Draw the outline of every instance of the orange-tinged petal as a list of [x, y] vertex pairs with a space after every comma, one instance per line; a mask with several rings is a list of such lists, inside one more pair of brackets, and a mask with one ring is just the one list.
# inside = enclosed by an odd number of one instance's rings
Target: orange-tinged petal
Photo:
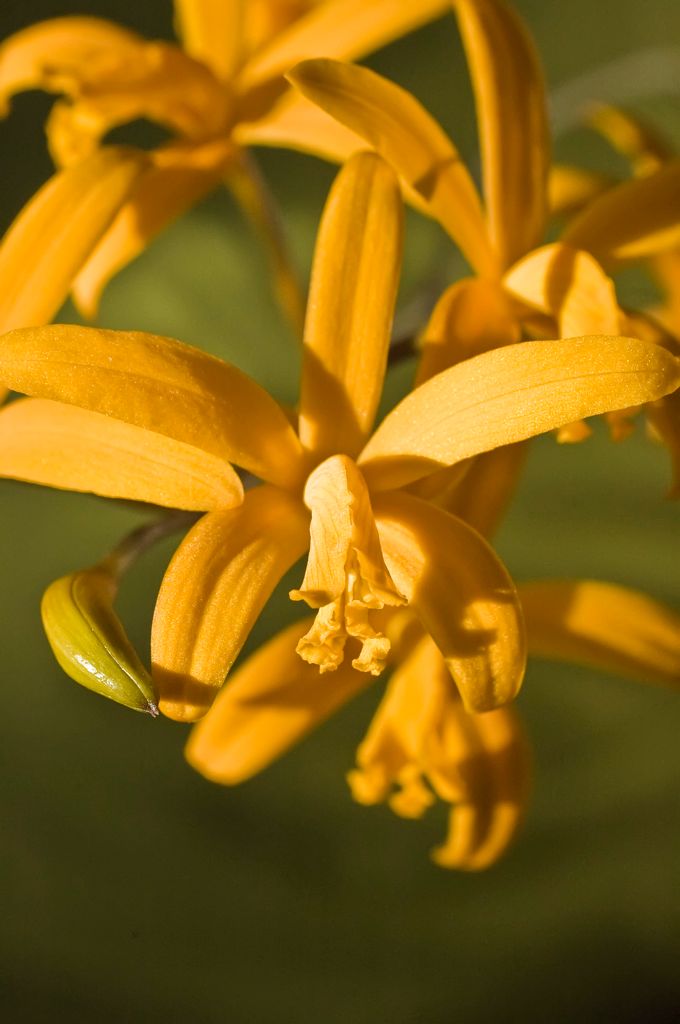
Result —
[[386, 564], [398, 589], [403, 593], [442, 653], [468, 711], [486, 711], [512, 700], [520, 688], [525, 669], [526, 651], [521, 609], [514, 585], [505, 568], [486, 541], [463, 521], [411, 495], [397, 492], [377, 495], [374, 500], [375, 518]]
[[652, 401], [676, 390], [680, 384], [680, 361], [659, 346], [633, 338], [598, 336], [563, 340], [525, 342], [481, 354], [440, 373], [412, 392], [385, 418], [359, 457], [359, 464], [371, 488], [386, 489], [399, 486], [471, 456], [557, 428], [581, 418]]
[[4, 336], [0, 344], [0, 380], [15, 391], [80, 406], [171, 437], [241, 466], [259, 476], [285, 486], [298, 484], [303, 471], [303, 457], [299, 442], [282, 408], [257, 384], [231, 364], [175, 340], [141, 332], [115, 331], [64, 325], [18, 330]]
[[593, 580], [547, 580], [520, 584], [519, 591], [525, 614], [530, 653], [539, 657], [577, 662], [640, 681], [680, 688], [680, 614], [646, 595], [621, 586]]
[[309, 516], [300, 501], [274, 487], [266, 485], [250, 490], [239, 508], [207, 514], [192, 528], [173, 557], [160, 587], [152, 628], [153, 675], [160, 695], [160, 710], [173, 719], [191, 721], [201, 718], [209, 708], [262, 608], [282, 576], [308, 547]]
[[548, 180], [548, 202], [550, 213], [554, 216], [570, 215], [579, 211], [594, 199], [617, 183], [616, 179], [602, 173], [570, 165], [553, 164], [550, 169]]
[[207, 65], [219, 78], [229, 81], [233, 76], [243, 56], [244, 19], [247, 6], [246, 0], [174, 0], [175, 27], [184, 49], [189, 55]]
[[499, 526], [513, 496], [528, 453], [527, 442], [507, 445], [476, 457], [462, 479], [448, 491], [434, 497], [435, 503], [467, 523], [484, 537], [491, 537]]
[[81, 165], [54, 175], [27, 204], [8, 230], [0, 246], [0, 331], [4, 332], [19, 326], [38, 326], [50, 321], [67, 297], [72, 281], [115, 216], [147, 165], [144, 155], [127, 149], [110, 147], [103, 149]]
[[206, 716], [193, 728], [186, 750], [187, 761], [206, 778], [230, 786], [251, 777], [280, 756], [371, 682], [371, 677], [354, 669], [345, 661], [333, 675], [320, 678], [317, 667], [302, 661], [296, 652], [297, 643], [311, 625], [311, 618], [289, 626], [262, 647], [233, 672]]
[[606, 192], [586, 207], [571, 223], [563, 236], [563, 241], [576, 248], [589, 250], [606, 268], [628, 260], [650, 257], [669, 249], [680, 242], [680, 158], [662, 166], [652, 174], [625, 182]]
[[411, 94], [368, 69], [329, 60], [309, 60], [299, 65], [286, 76], [306, 96], [363, 138], [390, 163], [419, 198], [422, 206], [437, 220], [459, 246], [468, 260], [478, 273], [493, 277], [497, 269], [497, 260], [490, 243], [477, 190], [456, 149], [442, 129]]
[[317, 238], [304, 332], [304, 347], [298, 434], [304, 446], [321, 459], [339, 451], [354, 456], [363, 446], [372, 426], [383, 385], [402, 255], [403, 206], [396, 176], [389, 166], [375, 153], [358, 153], [339, 173], [326, 203]]
[[283, 74], [299, 61], [316, 57], [331, 57], [349, 60], [357, 59], [414, 30], [445, 12], [449, 6], [449, 0], [420, 0], [416, 3], [404, 0], [329, 0], [313, 7], [308, 14], [298, 19], [285, 31], [279, 34], [249, 60], [243, 71], [240, 82], [241, 89], [246, 89]]
[[591, 254], [568, 245], [558, 242], [540, 248], [515, 264], [504, 277], [503, 284], [509, 292], [528, 305], [555, 318], [558, 322], [560, 337], [571, 337], [590, 334], [616, 335], [622, 330], [622, 317], [618, 306], [614, 284]]
[[492, 242], [504, 268], [532, 248], [542, 237], [547, 211], [547, 177], [550, 157], [545, 90], [540, 62], [531, 38], [518, 15], [504, 0], [453, 0], [466, 52], [475, 93], [482, 158], [484, 193]]
[[243, 492], [240, 480], [229, 464], [212, 455], [167, 437], [97, 413], [41, 399], [25, 399], [10, 403], [0, 413], [0, 475], [43, 485], [147, 502], [174, 508], [199, 511], [232, 507], [241, 503]]
[[446, 290], [438, 302], [419, 341], [422, 352], [415, 383], [421, 383], [452, 365], [485, 351], [521, 341], [521, 325], [502, 287], [497, 282], [478, 278], [470, 278], [455, 283]]
[[136, 181], [128, 197], [88, 258], [73, 283], [73, 299], [80, 312], [91, 319], [96, 316], [101, 293], [110, 279], [140, 253], [157, 234], [219, 184], [226, 165], [231, 157], [231, 147], [222, 142], [202, 146], [169, 146], [153, 154], [154, 161]]

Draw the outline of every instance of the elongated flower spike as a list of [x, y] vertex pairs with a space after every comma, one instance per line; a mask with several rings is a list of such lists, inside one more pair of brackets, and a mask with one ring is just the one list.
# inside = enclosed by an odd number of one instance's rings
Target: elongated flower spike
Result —
[[[291, 92], [281, 75], [300, 59], [320, 55], [357, 59], [446, 12], [448, 0], [324, 0], [304, 0], [284, 5], [275, 0], [175, 0], [175, 22], [182, 45], [147, 40], [117, 24], [93, 17], [62, 17], [38, 23], [11, 36], [0, 45], [0, 115], [7, 113], [13, 94], [36, 87], [60, 95], [47, 122], [48, 145], [59, 168], [90, 162], [104, 137], [111, 129], [143, 117], [170, 131], [173, 139], [148, 155], [147, 166], [127, 194], [110, 192], [111, 217], [70, 232], [90, 239], [89, 248], [75, 240], [69, 261], [47, 278], [49, 291], [61, 295], [50, 310], [32, 289], [33, 301], [9, 327], [48, 322], [69, 290], [83, 315], [93, 318], [106, 282], [145, 248], [157, 233], [215, 188], [225, 182], [263, 237], [271, 259], [273, 284], [284, 311], [299, 329], [304, 306], [278, 223], [272, 198], [245, 149], [260, 144], [305, 150], [339, 162], [362, 145], [359, 139]], [[60, 224], [45, 221], [42, 246], [49, 250], [60, 242]], [[12, 255], [13, 273], [30, 274], [31, 262]], [[17, 231], [31, 230], [31, 205], [18, 216]], [[0, 293], [7, 293], [0, 257]], [[78, 192], [75, 186], [69, 200], [77, 208]], [[86, 196], [81, 218], [88, 221]]]

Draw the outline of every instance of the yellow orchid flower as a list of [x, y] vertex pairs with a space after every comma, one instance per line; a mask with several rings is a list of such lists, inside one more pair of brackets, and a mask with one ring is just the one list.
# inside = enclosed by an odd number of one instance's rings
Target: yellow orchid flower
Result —
[[[624, 183], [599, 195], [580, 212], [557, 243], [540, 247], [550, 203], [548, 135], [544, 84], [538, 58], [525, 26], [505, 0], [453, 0], [470, 68], [478, 112], [484, 203], [453, 142], [411, 94], [370, 70], [330, 59], [307, 60], [285, 76], [309, 99], [361, 137], [394, 166], [412, 203], [439, 222], [460, 249], [478, 277], [454, 283], [443, 295], [422, 338], [423, 352], [418, 375], [420, 381], [474, 354], [528, 337], [566, 337], [588, 334], [639, 334], [680, 350], [671, 337], [640, 314], [628, 315], [618, 306], [614, 284], [603, 269], [668, 250], [680, 239], [680, 159], [664, 165], [647, 178]], [[580, 440], [590, 432], [582, 422], [567, 425], [558, 436], [561, 441]], [[574, 192], [592, 187], [572, 179], [562, 181], [562, 203], [574, 202]], [[631, 412], [612, 418], [615, 436], [625, 436]]]
[[[247, 156], [247, 147], [258, 144], [300, 148], [341, 162], [361, 141], [292, 92], [281, 74], [302, 58], [324, 55], [357, 59], [445, 12], [447, 0], [283, 0], [175, 0], [175, 16], [182, 45], [147, 40], [115, 23], [92, 17], [62, 17], [35, 24], [9, 37], [0, 47], [0, 114], [8, 112], [10, 98], [20, 90], [40, 88], [63, 97], [55, 103], [47, 124], [48, 145], [59, 168], [85, 163], [82, 174], [57, 174], [54, 186], [78, 219], [65, 231], [59, 220], [43, 224], [42, 248], [60, 245], [60, 265], [47, 280], [55, 301], [48, 303], [38, 297], [45, 285], [37, 267], [17, 252], [17, 238], [32, 232], [35, 219], [31, 203], [15, 221], [8, 286], [0, 263], [0, 285], [6, 307], [16, 278], [29, 278], [34, 305], [25, 301], [0, 320], [0, 330], [48, 322], [71, 288], [75, 303], [85, 316], [93, 317], [106, 281], [143, 250], [159, 231], [225, 180], [268, 244], [279, 300], [297, 325], [304, 309], [265, 187]], [[104, 171], [95, 153], [102, 139], [113, 127], [141, 118], [159, 123], [173, 137], [149, 155], [136, 179], [124, 191], [102, 178], [101, 190], [107, 201], [97, 221], [90, 220], [90, 199], [81, 195], [82, 178]]]
[[[12, 389], [33, 397], [14, 402], [0, 413], [0, 475], [205, 513], [178, 548], [161, 585], [152, 630], [153, 673], [163, 713], [184, 721], [202, 717], [222, 685], [257, 615], [283, 573], [309, 549], [305, 578], [291, 596], [319, 610], [313, 625], [299, 645], [299, 655], [325, 672], [338, 669], [349, 641], [355, 669], [372, 674], [382, 671], [391, 646], [376, 614], [385, 607], [408, 605], [441, 651], [468, 711], [490, 710], [515, 697], [525, 668], [521, 610], [512, 581], [486, 541], [466, 522], [405, 489], [418, 481], [499, 446], [511, 444], [586, 416], [659, 398], [680, 386], [680, 361], [662, 347], [640, 339], [615, 336], [523, 343], [487, 352], [443, 371], [413, 391], [371, 432], [384, 377], [400, 263], [403, 208], [396, 176], [377, 154], [362, 153], [348, 161], [331, 190], [318, 235], [305, 330], [300, 405], [296, 430], [278, 403], [235, 367], [173, 340], [152, 335], [69, 326], [20, 329], [5, 335], [0, 346], [0, 376]], [[244, 494], [231, 462], [264, 481]]]

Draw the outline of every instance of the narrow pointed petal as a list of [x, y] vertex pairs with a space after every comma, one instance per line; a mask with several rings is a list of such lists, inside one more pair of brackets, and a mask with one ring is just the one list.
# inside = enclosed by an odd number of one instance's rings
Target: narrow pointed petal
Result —
[[453, 0], [467, 56], [475, 94], [482, 158], [484, 193], [492, 242], [504, 268], [536, 245], [542, 237], [547, 213], [547, 178], [550, 158], [545, 89], [540, 62], [532, 40], [519, 16], [504, 0]]
[[160, 588], [152, 628], [152, 652], [153, 674], [160, 696], [160, 710], [169, 717], [186, 722], [200, 719], [210, 706], [263, 607], [282, 576], [306, 550], [309, 542], [309, 518], [303, 504], [279, 489], [266, 485], [249, 490], [241, 507], [225, 512], [212, 512], [202, 518], [187, 535], [171, 561]]
[[146, 502], [173, 508], [200, 511], [232, 507], [240, 504], [244, 495], [241, 481], [229, 464], [201, 450], [136, 426], [76, 407], [39, 399], [23, 399], [11, 403], [0, 411], [0, 476], [65, 489], [90, 492], [105, 496]]
[[205, 717], [193, 728], [185, 753], [190, 764], [208, 779], [231, 786], [250, 778], [283, 754], [372, 681], [372, 677], [357, 671], [346, 661], [332, 676], [320, 677], [317, 668], [302, 661], [296, 652], [298, 642], [311, 625], [312, 619], [290, 625], [262, 647], [233, 672]]
[[652, 428], [662, 442], [667, 446], [671, 461], [672, 471], [672, 481], [667, 497], [676, 499], [680, 498], [680, 391], [675, 393], [647, 407], [647, 415]]
[[477, 354], [522, 340], [521, 325], [504, 290], [499, 283], [479, 278], [469, 278], [451, 285], [440, 298], [419, 341], [421, 352], [415, 383], [421, 383], [445, 369]]
[[366, 143], [361, 137], [347, 128], [320, 108], [309, 102], [294, 90], [288, 90], [278, 103], [263, 116], [256, 120], [237, 123], [232, 134], [234, 141], [241, 146], [262, 146], [287, 148], [313, 154], [327, 160], [341, 164], [356, 152], [365, 148]]
[[301, 447], [281, 407], [262, 388], [235, 367], [201, 351], [168, 338], [140, 332], [115, 331], [60, 325], [48, 327], [18, 330], [5, 335], [0, 343], [0, 380], [15, 391], [76, 405], [179, 440], [248, 469], [257, 475], [285, 486], [298, 483], [303, 471]]
[[593, 580], [547, 580], [521, 584], [519, 590], [526, 620], [530, 653], [539, 657], [576, 662], [640, 681], [680, 688], [680, 614], [646, 595], [624, 587]]
[[147, 247], [151, 240], [178, 217], [197, 203], [219, 184], [231, 155], [231, 148], [221, 142], [200, 147], [175, 146], [156, 151], [153, 164], [140, 175], [108, 228], [103, 234], [75, 278], [72, 289], [74, 301], [82, 314], [90, 319], [96, 316], [101, 295], [109, 280]]
[[536, 250], [513, 266], [504, 278], [503, 284], [509, 292], [531, 307], [557, 319], [560, 337], [572, 337], [592, 334], [617, 335], [622, 329], [622, 318], [617, 301], [614, 284], [591, 254], [562, 243], [554, 243]]
[[299, 421], [299, 435], [303, 445], [321, 459], [339, 451], [353, 456], [362, 448], [372, 426], [383, 385], [402, 255], [403, 206], [396, 176], [387, 164], [375, 154], [361, 152], [341, 170], [327, 200], [317, 238], [304, 333], [304, 348]]
[[451, 812], [449, 832], [445, 843], [432, 852], [433, 860], [441, 867], [471, 871], [485, 870], [505, 853], [523, 820], [530, 786], [531, 764], [530, 750], [520, 721], [513, 708], [507, 707], [480, 715], [469, 715], [461, 708], [451, 708], [442, 736], [442, 745], [455, 763], [463, 783], [463, 794]]
[[576, 248], [588, 250], [604, 267], [609, 268], [626, 261], [648, 258], [671, 248], [680, 243], [680, 158], [662, 166], [654, 173], [622, 183], [596, 199], [577, 216], [563, 235], [563, 241]]
[[243, 71], [240, 82], [241, 89], [249, 88], [283, 74], [299, 61], [315, 57], [329, 57], [348, 60], [355, 60], [418, 28], [442, 14], [449, 8], [449, 0], [421, 0], [417, 3], [389, 0], [330, 0], [315, 5], [309, 13], [295, 21], [287, 31], [282, 32], [250, 59]]
[[189, 55], [208, 66], [219, 78], [228, 81], [232, 78], [243, 56], [243, 22], [246, 5], [245, 0], [174, 0], [175, 27], [184, 49]]
[[147, 165], [144, 155], [128, 149], [109, 147], [98, 152], [83, 164], [54, 175], [25, 206], [8, 230], [0, 246], [0, 333], [17, 327], [38, 326], [49, 322], [65, 301], [73, 280], [122, 206]]
[[497, 259], [490, 242], [477, 190], [457, 151], [443, 130], [414, 97], [405, 90], [367, 69], [330, 60], [309, 60], [299, 65], [286, 76], [303, 94], [369, 143], [394, 167], [406, 185], [416, 193], [423, 208], [438, 221], [460, 248], [474, 269], [483, 276], [494, 276], [497, 270]]
[[466, 709], [474, 712], [491, 710], [513, 699], [521, 686], [526, 662], [525, 638], [521, 609], [514, 585], [505, 568], [486, 541], [463, 521], [411, 495], [396, 493], [377, 495], [374, 504], [376, 522], [386, 564], [396, 584], [439, 648], [455, 681]]
[[575, 214], [607, 190], [617, 184], [617, 180], [608, 175], [571, 165], [553, 164], [550, 169], [548, 181], [548, 202], [550, 213], [555, 217]]
[[676, 390], [680, 385], [680, 361], [662, 347], [633, 338], [598, 336], [563, 340], [526, 342], [479, 355], [439, 374], [407, 396], [383, 421], [357, 460], [372, 488], [388, 489], [404, 484], [468, 457], [549, 431], [585, 417], [653, 401]]
[[65, 672], [79, 684], [131, 709], [157, 716], [156, 697], [151, 679], [125, 632], [124, 628], [113, 607], [118, 585], [117, 575], [104, 564], [73, 573], [55, 581], [46, 590], [41, 603], [41, 613], [45, 632], [56, 659]]
[[612, 146], [629, 159], [637, 174], [646, 174], [656, 170], [659, 165], [673, 158], [673, 148], [652, 127], [630, 112], [607, 104], [597, 104], [591, 110], [588, 117], [588, 124], [608, 140]]

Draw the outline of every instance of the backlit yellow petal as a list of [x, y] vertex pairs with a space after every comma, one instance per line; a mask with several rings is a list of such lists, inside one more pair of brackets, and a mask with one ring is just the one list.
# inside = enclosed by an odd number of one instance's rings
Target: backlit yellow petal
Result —
[[50, 321], [67, 297], [72, 281], [115, 216], [147, 165], [144, 156], [127, 149], [105, 148], [79, 166], [54, 175], [25, 206], [7, 232], [0, 246], [0, 331], [4, 332], [19, 326], [38, 326]]
[[479, 355], [440, 373], [412, 392], [385, 418], [357, 460], [371, 487], [385, 489], [406, 483], [465, 458], [557, 428], [581, 418], [658, 399], [680, 387], [680, 361], [659, 346], [633, 338], [598, 336], [554, 341], [525, 342]]
[[302, 450], [284, 411], [262, 388], [235, 367], [201, 351], [168, 338], [140, 332], [115, 331], [60, 325], [10, 332], [0, 342], [0, 380], [14, 390], [75, 405], [113, 417], [192, 445], [283, 486], [299, 482], [302, 471]]
[[172, 718], [191, 722], [203, 716], [215, 697], [260, 612], [281, 577], [308, 547], [309, 516], [301, 503], [279, 489], [265, 485], [247, 492], [243, 505], [227, 512], [210, 512], [193, 527], [176, 552], [163, 579], [156, 606], [152, 630], [153, 675], [159, 691], [161, 712]]
[[521, 584], [519, 591], [525, 613], [530, 653], [545, 658], [578, 662], [644, 682], [653, 682], [678, 689], [680, 685], [680, 614], [642, 593], [617, 585], [591, 580], [547, 580]]
[[321, 459], [339, 451], [353, 456], [361, 449], [372, 427], [383, 384], [400, 270], [402, 249], [403, 206], [396, 176], [387, 164], [374, 153], [358, 153], [339, 173], [327, 200], [317, 238], [304, 333], [304, 348], [299, 421], [299, 435], [303, 445]]
[[570, 165], [553, 164], [550, 169], [548, 180], [548, 202], [550, 213], [554, 216], [570, 215], [579, 211], [598, 196], [617, 183], [615, 178], [598, 172]]
[[174, 0], [176, 31], [182, 42], [184, 50], [191, 56], [204, 63], [219, 77], [228, 81], [234, 74], [243, 56], [243, 21], [248, 0]]
[[157, 234], [220, 183], [225, 166], [231, 157], [231, 148], [221, 142], [201, 146], [169, 146], [152, 154], [154, 162], [136, 181], [128, 197], [74, 280], [72, 292], [75, 304], [83, 315], [93, 319], [96, 315], [101, 294], [110, 279], [140, 253]]
[[378, 675], [383, 670], [390, 647], [389, 639], [371, 625], [370, 613], [387, 605], [401, 605], [405, 601], [396, 588], [384, 563], [367, 488], [359, 471], [351, 460], [344, 456], [333, 456], [323, 463], [309, 476], [304, 493], [305, 503], [312, 513], [310, 533], [311, 539], [310, 553], [304, 579], [299, 589], [289, 592], [292, 600], [303, 600], [311, 607], [320, 609], [312, 627], [298, 645], [298, 654], [307, 661], [318, 666], [322, 673], [335, 670], [343, 661], [345, 645], [350, 637], [360, 642], [361, 650], [352, 663], [356, 669]]
[[296, 67], [287, 77], [306, 96], [363, 138], [387, 160], [422, 201], [423, 205], [457, 243], [470, 263], [478, 273], [493, 277], [497, 269], [497, 259], [491, 247], [477, 191], [454, 146], [442, 129], [411, 94], [368, 69], [328, 60], [310, 60]]
[[186, 750], [187, 761], [200, 773], [215, 782], [232, 785], [251, 777], [284, 753], [348, 700], [369, 685], [371, 677], [352, 668], [347, 660], [333, 675], [320, 678], [317, 667], [301, 661], [295, 646], [311, 625], [311, 619], [289, 626], [263, 646], [232, 673], [207, 714], [193, 729]]
[[411, 495], [396, 493], [376, 495], [374, 502], [376, 522], [386, 564], [395, 582], [441, 651], [468, 711], [486, 711], [501, 705], [514, 698], [521, 684], [525, 667], [525, 639], [520, 605], [513, 583], [505, 568], [486, 541], [463, 521]]
[[606, 268], [624, 261], [652, 256], [671, 248], [680, 241], [680, 158], [664, 165], [648, 176], [624, 182], [597, 198], [578, 215], [563, 235], [563, 240], [574, 247], [589, 250]]
[[547, 211], [547, 178], [549, 162], [549, 142], [544, 81], [538, 55], [526, 28], [514, 10], [502, 0], [453, 0], [467, 55], [475, 94], [482, 156], [484, 191], [491, 237], [504, 268], [534, 246], [542, 237]]
[[449, 6], [448, 0], [418, 0], [417, 4], [410, 0], [330, 0], [315, 6], [307, 15], [294, 22], [287, 31], [280, 33], [251, 59], [243, 70], [240, 85], [244, 89], [285, 73], [295, 64], [308, 58], [329, 57], [350, 60], [359, 58], [410, 32], [445, 12]]
[[244, 494], [240, 480], [229, 464], [201, 450], [136, 426], [76, 407], [39, 399], [26, 399], [13, 402], [0, 411], [0, 475], [43, 485], [147, 502], [174, 508], [201, 511], [239, 505]]

